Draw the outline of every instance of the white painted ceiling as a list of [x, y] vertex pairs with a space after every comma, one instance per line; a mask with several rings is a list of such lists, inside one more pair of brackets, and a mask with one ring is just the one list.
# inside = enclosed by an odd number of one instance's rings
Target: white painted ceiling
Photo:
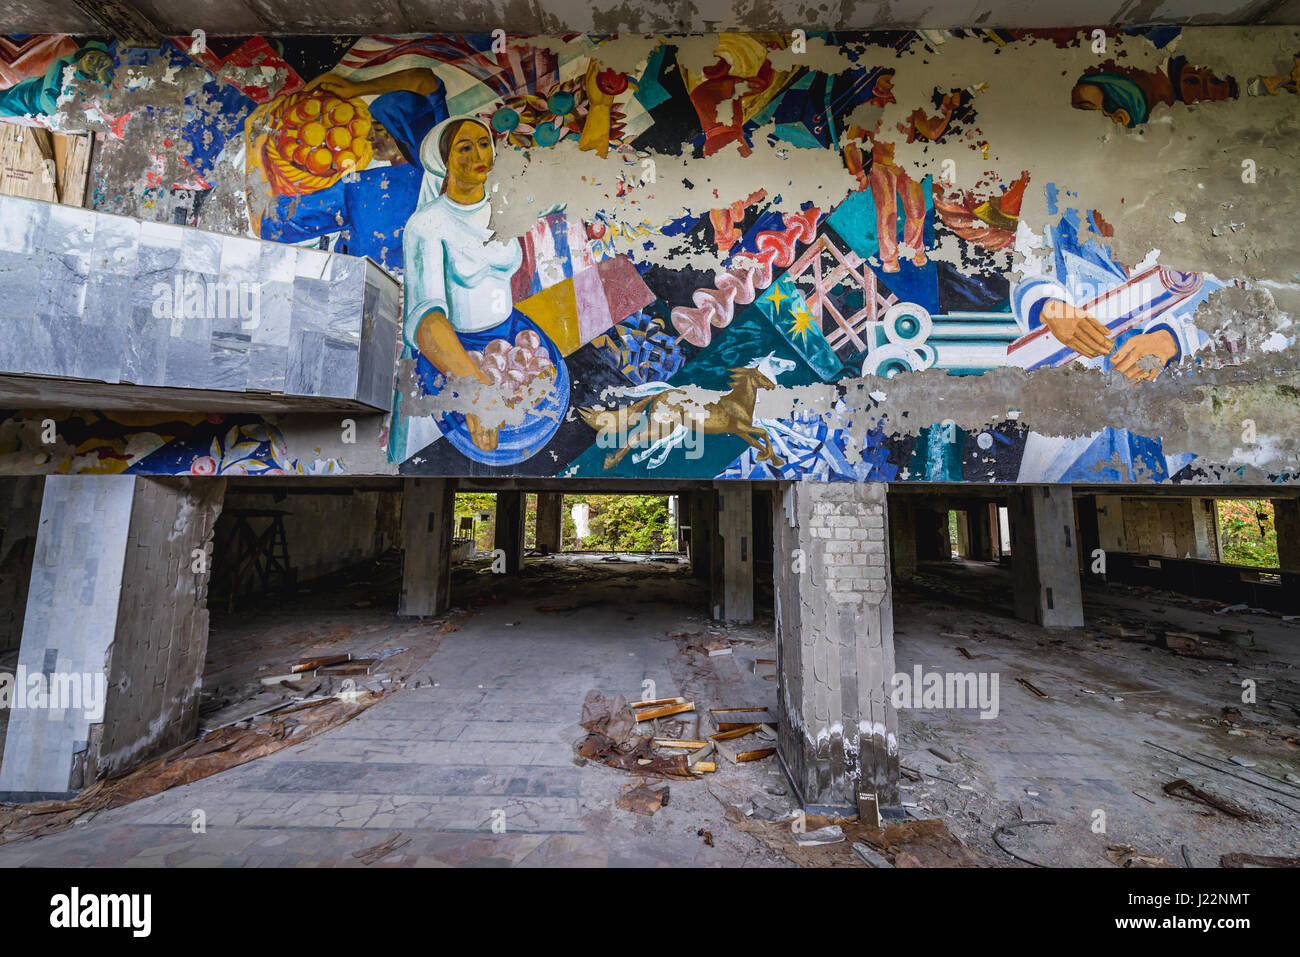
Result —
[[[486, 32], [499, 28], [515, 34], [582, 32], [611, 33], [670, 33], [803, 28], [810, 32], [821, 30], [975, 27], [1037, 28], [1162, 23], [1195, 24], [1300, 24], [1300, 0], [880, 0], [678, 0], [668, 3], [645, 0], [318, 0], [128, 0], [165, 34], [186, 34], [198, 27], [215, 34]], [[71, 0], [0, 0], [0, 33], [46, 32], [103, 33], [101, 28]]]

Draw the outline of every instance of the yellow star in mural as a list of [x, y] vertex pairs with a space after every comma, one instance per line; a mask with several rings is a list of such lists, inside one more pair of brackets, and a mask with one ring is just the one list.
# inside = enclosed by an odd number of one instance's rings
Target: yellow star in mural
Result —
[[816, 318], [809, 313], [802, 302], [797, 309], [792, 312], [793, 321], [788, 331], [791, 337], [798, 335], [801, 339], [806, 338], [808, 332], [816, 327]]
[[766, 297], [774, 306], [775, 311], [779, 313], [780, 305], [781, 301], [789, 297], [780, 291], [779, 285], [774, 285], [771, 294]]

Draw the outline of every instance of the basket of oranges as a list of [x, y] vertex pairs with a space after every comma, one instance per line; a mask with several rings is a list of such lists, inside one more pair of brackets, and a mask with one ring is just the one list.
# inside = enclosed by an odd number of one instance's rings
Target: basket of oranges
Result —
[[373, 121], [364, 102], [359, 99], [345, 99], [321, 89], [302, 90], [281, 100], [272, 110], [268, 119], [271, 132], [264, 148], [266, 161], [265, 166], [275, 191], [282, 195], [302, 195], [330, 187], [347, 172], [364, 168], [372, 159], [373, 149], [370, 137]]

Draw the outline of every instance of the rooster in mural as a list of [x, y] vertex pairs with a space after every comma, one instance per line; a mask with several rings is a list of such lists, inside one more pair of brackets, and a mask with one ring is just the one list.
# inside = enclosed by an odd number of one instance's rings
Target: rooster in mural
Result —
[[685, 390], [671, 387], [667, 382], [653, 382], [628, 390], [624, 396], [637, 397], [632, 404], [615, 409], [579, 408], [579, 413], [587, 424], [603, 434], [616, 436], [618, 450], [606, 456], [602, 467], [608, 469], [616, 466], [633, 447], [648, 446], [632, 457], [635, 463], [650, 458], [649, 469], [663, 464], [671, 450], [682, 445], [693, 427], [704, 434], [735, 434], [758, 451], [757, 461], [770, 461], [778, 467], [784, 464], [773, 448], [767, 432], [754, 424], [754, 410], [759, 390], [776, 388], [778, 377], [796, 367], [794, 361], [769, 354], [744, 366], [730, 369], [730, 392], [717, 394], [717, 399], [702, 404], [691, 398]]

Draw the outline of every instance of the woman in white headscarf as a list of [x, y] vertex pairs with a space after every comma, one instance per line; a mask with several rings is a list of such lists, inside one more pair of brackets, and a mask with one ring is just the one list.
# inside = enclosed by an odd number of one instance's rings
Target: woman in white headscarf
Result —
[[485, 182], [495, 157], [492, 133], [479, 119], [461, 116], [441, 122], [425, 137], [419, 155], [425, 171], [418, 208], [406, 225], [403, 238], [405, 305], [404, 338], [416, 355], [416, 372], [428, 394], [437, 394], [450, 379], [476, 379], [486, 384], [501, 384], [503, 371], [490, 369], [492, 356], [501, 351], [501, 339], [511, 345], [509, 375], [553, 376], [553, 386], [520, 426], [484, 427], [475, 414], [444, 413], [438, 423], [445, 437], [469, 458], [492, 465], [510, 465], [537, 454], [556, 432], [568, 406], [569, 378], [558, 349], [532, 321], [512, 307], [511, 278], [523, 261], [519, 242], [500, 243], [491, 239]]

